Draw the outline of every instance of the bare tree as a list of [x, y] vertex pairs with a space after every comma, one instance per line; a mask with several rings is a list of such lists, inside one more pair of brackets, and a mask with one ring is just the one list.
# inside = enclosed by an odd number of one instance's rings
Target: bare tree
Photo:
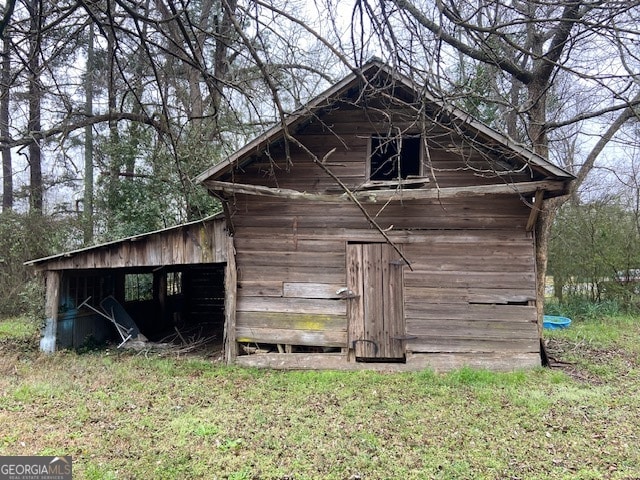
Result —
[[[30, 108], [14, 108], [7, 122], [12, 128], [0, 133], [0, 146], [8, 153], [17, 148], [30, 164], [29, 190], [34, 210], [42, 211], [47, 179], [58, 181], [58, 171], [47, 177], [46, 172], [54, 158], [61, 158], [70, 174], [82, 175], [89, 165], [76, 164], [75, 158], [88, 137], [81, 141], [81, 131], [92, 132], [94, 156], [99, 182], [118, 185], [136, 178], [165, 177], [161, 181], [172, 182], [177, 179], [185, 196], [187, 217], [203, 214], [188, 197], [194, 188], [191, 178], [218, 157], [229, 153], [245, 140], [276, 120], [269, 83], [274, 83], [286, 109], [296, 108], [330, 78], [322, 64], [327, 57], [308, 42], [313, 37], [303, 25], [254, 2], [246, 4], [232, 0], [206, 0], [199, 2], [152, 0], [141, 2], [118, 0], [111, 2], [57, 2], [53, 5], [37, 0], [16, 0], [8, 3], [2, 14], [2, 29], [12, 32], [10, 46], [15, 57], [15, 75], [7, 90], [19, 106], [30, 97]], [[96, 61], [92, 69], [95, 89], [94, 108], [90, 111], [77, 93], [89, 87], [82, 84], [83, 68], [87, 60], [87, 38], [90, 24], [95, 25]], [[89, 183], [85, 187], [85, 214], [91, 209], [90, 188]], [[156, 173], [135, 171], [142, 164]], [[174, 162], [168, 169], [166, 157]], [[306, 46], [296, 46], [296, 38]]]
[[[43, 212], [45, 192], [51, 178], [46, 176], [42, 168], [47, 154], [47, 128], [42, 126], [70, 116], [73, 93], [68, 87], [69, 62], [75, 46], [75, 19], [69, 15], [72, 11], [64, 5], [54, 5], [34, 0], [11, 2], [12, 9], [3, 30], [6, 50], [11, 61], [2, 72], [8, 79], [8, 89], [5, 96], [12, 104], [7, 121], [2, 123], [4, 128], [0, 137], [0, 148], [9, 152], [14, 148], [26, 160], [29, 176], [27, 188], [30, 210], [35, 213]], [[19, 157], [9, 163], [9, 158], [5, 156], [6, 170], [20, 168]], [[19, 198], [20, 186], [13, 185], [14, 199]], [[4, 180], [9, 180], [16, 171], [7, 172]], [[67, 62], [64, 68], [60, 68], [63, 62]], [[67, 132], [61, 129], [62, 137]], [[52, 102], [54, 95], [58, 100]]]
[[[201, 2], [150, 0], [146, 2], [118, 1], [105, 3], [87, 2], [60, 4], [52, 17], [35, 28], [47, 36], [58, 25], [78, 24], [76, 32], [85, 31], [89, 22], [94, 23], [99, 46], [104, 49], [102, 75], [106, 101], [97, 100], [102, 109], [93, 113], [85, 112], [60, 90], [43, 92], [48, 101], [69, 107], [46, 117], [46, 126], [31, 125], [22, 136], [2, 134], [2, 147], [35, 146], [45, 140], [62, 142], [79, 129], [91, 126], [96, 135], [107, 134], [111, 145], [123, 145], [122, 136], [137, 130], [151, 135], [155, 150], [147, 155], [155, 163], [167, 153], [173, 160], [173, 168], [184, 190], [190, 188], [191, 168], [235, 147], [244, 137], [240, 125], [251, 125], [250, 135], [266, 124], [277, 122], [332, 76], [354, 68], [373, 54], [381, 55], [400, 70], [419, 81], [445, 103], [456, 104], [473, 97], [473, 106], [493, 104], [491, 124], [545, 157], [552, 156], [555, 139], [581, 131], [576, 126], [600, 121], [603, 138], [575, 172], [579, 183], [589, 173], [599, 153], [615, 135], [620, 126], [635, 116], [637, 53], [630, 47], [637, 38], [637, 2], [589, 2], [585, 0], [566, 0], [552, 4], [538, 0], [490, 1], [440, 0], [434, 3], [405, 0], [359, 0], [345, 21], [344, 8], [337, 3], [317, 3], [318, 16], [332, 19], [331, 25], [310, 18], [309, 9], [296, 9], [292, 3], [263, 0], [244, 3], [233, 0], [205, 0]], [[547, 200], [537, 234], [539, 274], [544, 276], [546, 236], [555, 210], [564, 200]], [[109, 160], [112, 179], [136, 178], [134, 154], [124, 166]], [[566, 92], [577, 85], [589, 96], [590, 104], [572, 102], [580, 92]], [[5, 14], [5, 29], [17, 21]], [[41, 70], [52, 55], [41, 55]], [[603, 63], [614, 52], [615, 61]]]
[[[582, 0], [567, 0], [551, 3], [539, 0], [487, 1], [440, 0], [436, 2], [423, 2], [419, 0], [365, 0], [355, 3], [353, 32], [368, 31], [378, 39], [377, 47], [397, 68], [422, 81], [446, 102], [455, 103], [457, 98], [474, 92], [456, 89], [455, 63], [461, 58], [470, 64], [492, 69], [493, 95], [483, 95], [482, 102], [495, 102], [503, 116], [493, 124], [516, 139], [525, 141], [536, 153], [548, 159], [555, 137], [562, 138], [569, 126], [589, 122], [603, 125], [600, 138], [575, 172], [577, 179], [571, 187], [575, 190], [584, 181], [602, 151], [625, 123], [636, 117], [640, 99], [637, 81], [638, 54], [630, 46], [638, 42], [638, 1], [616, 2], [594, 2]], [[545, 202], [536, 233], [539, 310], [541, 316], [549, 232], [556, 211], [567, 198], [555, 198]], [[588, 97], [591, 101], [577, 105], [557, 87], [571, 84], [579, 84], [570, 94]]]

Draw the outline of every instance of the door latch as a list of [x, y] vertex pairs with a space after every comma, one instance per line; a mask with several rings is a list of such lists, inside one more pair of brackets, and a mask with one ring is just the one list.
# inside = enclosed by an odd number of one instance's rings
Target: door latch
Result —
[[342, 298], [346, 299], [357, 298], [358, 296], [356, 293], [346, 287], [344, 287], [337, 290], [336, 291], [336, 295], [337, 295]]

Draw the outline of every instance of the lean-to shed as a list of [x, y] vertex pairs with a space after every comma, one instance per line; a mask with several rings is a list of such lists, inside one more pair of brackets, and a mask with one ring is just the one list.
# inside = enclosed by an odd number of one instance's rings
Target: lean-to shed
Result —
[[[66, 278], [84, 274], [118, 272], [112, 290], [128, 309], [122, 276], [139, 270], [152, 274], [154, 310], [146, 309], [148, 323], [167, 322], [173, 313], [166, 286], [173, 281], [159, 272], [182, 271], [181, 293], [189, 295], [188, 272], [202, 268], [220, 273], [216, 279], [202, 279], [224, 287], [224, 308], [218, 311], [227, 361], [243, 365], [282, 368], [312, 368], [408, 370], [426, 368], [445, 369], [466, 365], [498, 369], [540, 366], [540, 337], [536, 318], [535, 227], [538, 210], [546, 198], [565, 194], [573, 176], [462, 112], [435, 99], [423, 88], [379, 62], [372, 60], [222, 162], [202, 173], [197, 179], [223, 202], [225, 216], [145, 236], [136, 258], [153, 258], [174, 235], [195, 254], [187, 260], [121, 261], [134, 239], [32, 262], [47, 274], [47, 310], [60, 332]], [[207, 248], [192, 238], [211, 238]]]
[[228, 240], [224, 218], [212, 217], [203, 220], [27, 262], [43, 274], [46, 286], [46, 325], [40, 348], [47, 351], [64, 348], [77, 348], [93, 342], [100, 343], [110, 340], [120, 341], [118, 331], [104, 314], [108, 312], [100, 305], [106, 298], [113, 297], [125, 310], [145, 337], [152, 340], [160, 340], [167, 334], [175, 333], [176, 327], [192, 330], [197, 329], [199, 335], [216, 338], [222, 345], [225, 319], [225, 285]]

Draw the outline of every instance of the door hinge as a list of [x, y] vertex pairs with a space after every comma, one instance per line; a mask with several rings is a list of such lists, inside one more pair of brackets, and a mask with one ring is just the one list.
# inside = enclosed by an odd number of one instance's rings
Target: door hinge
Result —
[[416, 339], [419, 338], [415, 335], [410, 335], [407, 334], [403, 335], [397, 335], [389, 337], [391, 338], [391, 339], [403, 341]]

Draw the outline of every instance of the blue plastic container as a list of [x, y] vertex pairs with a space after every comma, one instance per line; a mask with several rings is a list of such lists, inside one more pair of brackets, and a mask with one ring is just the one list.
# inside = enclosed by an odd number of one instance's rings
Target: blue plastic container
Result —
[[571, 319], [567, 318], [568, 317], [556, 316], [544, 315], [543, 324], [544, 329], [561, 329], [569, 327], [571, 323]]

